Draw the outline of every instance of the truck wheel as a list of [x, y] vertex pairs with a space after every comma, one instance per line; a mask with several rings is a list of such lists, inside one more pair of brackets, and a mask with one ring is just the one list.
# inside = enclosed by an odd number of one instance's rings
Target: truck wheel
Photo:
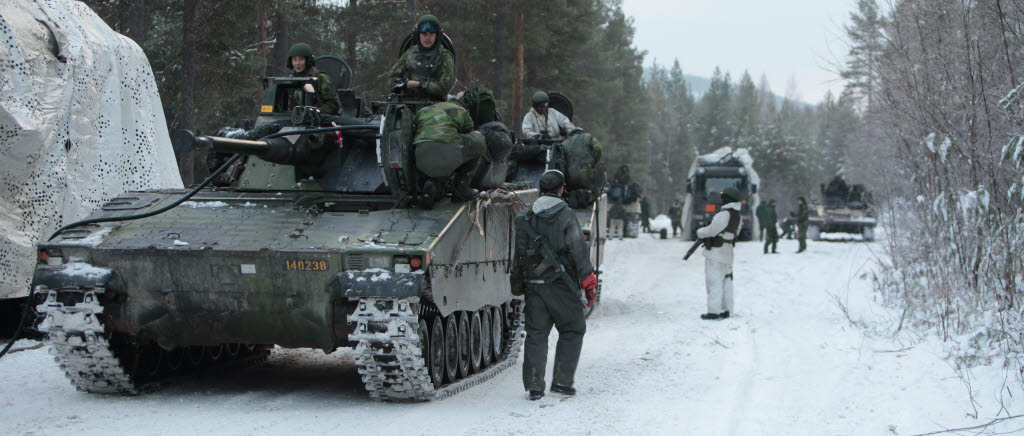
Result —
[[866, 226], [862, 228], [861, 233], [864, 240], [870, 242], [870, 241], [874, 241], [874, 231], [873, 227], [870, 227]]
[[821, 231], [820, 227], [816, 225], [813, 225], [808, 228], [807, 237], [815, 241], [821, 241]]

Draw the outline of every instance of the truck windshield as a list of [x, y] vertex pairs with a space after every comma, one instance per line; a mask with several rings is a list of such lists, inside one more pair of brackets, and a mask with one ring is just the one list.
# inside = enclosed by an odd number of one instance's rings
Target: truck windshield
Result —
[[705, 195], [709, 197], [717, 197], [726, 187], [733, 186], [742, 189], [742, 178], [707, 178], [705, 182]]

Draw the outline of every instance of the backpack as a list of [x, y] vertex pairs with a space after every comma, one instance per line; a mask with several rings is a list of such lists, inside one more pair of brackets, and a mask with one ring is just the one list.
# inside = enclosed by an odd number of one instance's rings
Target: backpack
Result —
[[594, 190], [596, 181], [594, 168], [596, 160], [594, 154], [594, 143], [593, 136], [588, 133], [578, 133], [565, 140], [562, 144], [565, 161], [566, 188], [570, 190], [577, 189], [587, 189]]
[[480, 86], [474, 86], [463, 94], [462, 100], [474, 123], [474, 127], [477, 128], [484, 124], [495, 121], [499, 121], [496, 109], [496, 104], [491, 91], [488, 88]]
[[626, 194], [626, 185], [613, 182], [609, 184], [608, 197], [609, 201], [616, 203], [621, 203], [624, 201]]

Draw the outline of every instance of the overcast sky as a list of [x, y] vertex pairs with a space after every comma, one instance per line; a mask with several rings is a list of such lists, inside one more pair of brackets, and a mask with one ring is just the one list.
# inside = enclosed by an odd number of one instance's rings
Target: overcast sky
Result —
[[651, 65], [655, 59], [661, 65], [670, 67], [674, 59], [679, 60], [684, 73], [710, 78], [716, 65], [731, 73], [734, 83], [747, 69], [757, 84], [764, 72], [774, 93], [785, 96], [791, 78], [796, 84], [796, 99], [813, 103], [821, 101], [829, 88], [836, 94], [843, 88], [836, 75], [828, 70], [835, 59], [841, 59], [847, 48], [843, 40], [842, 29], [855, 5], [855, 0], [623, 0], [623, 8], [626, 14], [633, 17], [636, 30], [634, 42], [639, 49], [646, 50], [645, 65]]

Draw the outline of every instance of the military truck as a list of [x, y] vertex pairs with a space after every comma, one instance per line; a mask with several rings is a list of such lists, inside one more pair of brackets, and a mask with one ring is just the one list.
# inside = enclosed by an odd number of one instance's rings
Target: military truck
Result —
[[[597, 301], [594, 306], [585, 310], [588, 317], [599, 304], [603, 282], [601, 278], [600, 266], [603, 262], [607, 228], [608, 195], [602, 191], [605, 181], [604, 168], [600, 161], [599, 153], [595, 163], [592, 156], [584, 156], [579, 153], [567, 152], [567, 148], [576, 148], [569, 141], [577, 142], [581, 141], [585, 142], [594, 140], [586, 133], [565, 132], [572, 136], [565, 141], [554, 139], [524, 139], [518, 142], [510, 157], [510, 168], [507, 180], [512, 184], [535, 187], [541, 175], [549, 169], [556, 169], [565, 173], [567, 186], [563, 197], [574, 212], [587, 240], [591, 243], [591, 260], [598, 278], [598, 285], [596, 289]], [[548, 92], [550, 101], [548, 105], [567, 116], [571, 121], [573, 117], [574, 107], [570, 99], [560, 92]], [[585, 180], [593, 177], [593, 182]]]
[[[206, 148], [217, 168], [206, 181], [188, 192], [173, 189], [126, 193], [103, 205], [90, 219], [58, 231], [50, 241], [40, 244], [33, 286], [42, 318], [40, 325], [62, 369], [77, 388], [90, 392], [136, 394], [169, 376], [211, 367], [232, 367], [264, 360], [273, 346], [331, 350], [351, 346], [360, 376], [373, 400], [420, 401], [445, 397], [487, 379], [515, 363], [522, 338], [522, 300], [511, 295], [509, 277], [514, 245], [513, 216], [537, 197], [537, 190], [504, 190], [492, 184], [480, 199], [466, 202], [438, 199], [431, 210], [416, 209], [411, 201], [421, 183], [412, 152], [413, 115], [428, 102], [374, 102], [373, 116], [319, 120], [310, 91], [294, 78], [268, 79], [257, 131], [281, 130], [252, 140], [253, 130], [233, 137], [196, 137], [187, 132], [175, 133], [176, 147]], [[480, 180], [504, 180], [504, 154], [481, 168]]]
[[757, 218], [753, 212], [759, 204], [758, 190], [760, 182], [757, 172], [753, 169], [753, 160], [745, 148], [733, 150], [729, 147], [723, 147], [711, 153], [698, 156], [692, 164], [688, 174], [682, 220], [683, 229], [682, 234], [684, 239], [692, 241], [696, 239], [696, 230], [709, 224], [714, 215], [723, 205], [720, 196], [723, 189], [730, 186], [736, 187], [746, 198], [742, 202], [741, 215], [743, 219], [737, 241], [748, 241], [753, 238], [758, 227]]
[[870, 193], [866, 190], [863, 184], [848, 185], [841, 175], [837, 175], [827, 184], [822, 184], [820, 188], [822, 203], [814, 205], [811, 209], [812, 214], [809, 218], [807, 233], [808, 238], [821, 241], [823, 233], [839, 233], [860, 234], [865, 241], [874, 241], [874, 229], [877, 223], [871, 203]]

